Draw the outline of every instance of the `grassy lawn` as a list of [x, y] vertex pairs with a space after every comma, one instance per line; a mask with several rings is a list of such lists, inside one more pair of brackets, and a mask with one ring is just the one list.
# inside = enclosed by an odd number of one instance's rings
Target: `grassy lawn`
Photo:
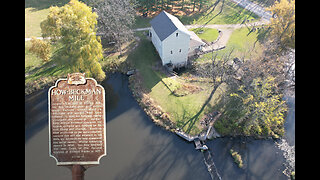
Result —
[[43, 64], [42, 61], [43, 60], [39, 58], [34, 54], [30, 52], [29, 51], [30, 45], [31, 47], [31, 43], [30, 41], [26, 41], [25, 44], [25, 72], [28, 72], [39, 66]]
[[208, 42], [212, 42], [216, 40], [218, 38], [219, 34], [218, 30], [217, 29], [207, 28], [195, 28], [193, 29], [189, 29], [192, 31], [196, 33], [196, 34], [199, 38], [204, 40]]
[[37, 9], [31, 8], [26, 8], [25, 11], [25, 37], [28, 38], [29, 38], [33, 36], [37, 37], [41, 37], [41, 32], [40, 23], [44, 20], [45, 20], [49, 12], [49, 9], [35, 10]]
[[[40, 78], [45, 78], [51, 76], [66, 76], [69, 71], [69, 67], [68, 69], [67, 66], [63, 66], [59, 65], [59, 62], [55, 62], [58, 60], [50, 60], [47, 62], [45, 62], [34, 54], [29, 51], [30, 46], [31, 48], [31, 42], [26, 40], [25, 45], [25, 73], [29, 74], [29, 75], [25, 77], [25, 83], [33, 82], [34, 81], [39, 79]], [[51, 52], [55, 52], [56, 50], [60, 48], [58, 43], [51, 45]]]
[[[209, 80], [204, 80], [200, 83], [191, 81], [192, 77], [185, 75], [175, 78], [168, 77], [155, 67], [160, 65], [161, 60], [151, 42], [142, 38], [140, 44], [134, 52], [128, 56], [128, 60], [132, 62], [142, 76], [143, 85], [149, 95], [165, 112], [169, 114], [171, 120], [177, 123], [178, 127], [184, 127], [184, 130], [192, 134], [198, 134], [201, 130], [199, 120], [203, 117], [204, 113], [209, 111], [214, 104], [224, 87], [222, 86], [213, 96], [213, 97], [207, 106], [203, 107], [204, 102], [208, 99], [212, 90], [212, 85]], [[180, 97], [173, 94], [173, 91], [181, 89], [189, 91]], [[194, 92], [188, 90], [189, 87], [199, 89]]]
[[259, 48], [260, 44], [257, 40], [258, 33], [257, 31], [253, 32], [250, 32], [250, 29], [249, 29], [245, 27], [243, 28], [241, 28], [234, 30], [226, 46], [230, 48], [234, 48], [238, 50], [237, 51], [241, 52], [245, 52], [248, 48], [255, 46], [255, 48]]
[[[253, 56], [261, 54], [262, 50], [262, 46], [258, 40], [258, 31], [252, 32], [246, 27], [243, 28], [235, 29], [229, 39], [226, 45], [226, 48], [215, 52], [214, 51], [213, 55], [217, 54], [217, 58], [221, 58], [226, 55], [233, 50], [232, 55], [231, 53], [231, 58], [237, 57], [240, 58], [244, 57], [245, 59]], [[208, 53], [201, 56], [197, 59], [195, 60], [200, 61], [206, 61], [211, 59], [212, 57], [212, 53]]]
[[241, 23], [245, 19], [251, 19], [258, 20], [260, 19], [257, 15], [238, 6], [230, 0], [223, 0], [225, 1], [221, 1], [216, 5], [209, 9], [205, 12], [200, 13], [191, 15], [192, 16], [184, 16], [179, 18], [182, 22], [184, 24], [237, 24]]
[[160, 81], [164, 76], [164, 74], [152, 70], [152, 67], [156, 65], [158, 63], [157, 62], [161, 61], [155, 49], [150, 41], [143, 39], [142, 39], [139, 45], [136, 49], [136, 50], [129, 54], [128, 57], [128, 61], [132, 62], [135, 68], [137, 68], [139, 71], [143, 76], [143, 80], [145, 87], [148, 91], [150, 91], [154, 85]]
[[49, 7], [52, 6], [62, 6], [68, 2], [70, 1], [68, 0], [28, 0], [26, 1], [25, 2], [25, 37], [28, 38], [33, 37], [31, 36], [39, 37], [41, 36], [41, 32], [40, 23], [44, 20], [45, 20], [49, 12]]

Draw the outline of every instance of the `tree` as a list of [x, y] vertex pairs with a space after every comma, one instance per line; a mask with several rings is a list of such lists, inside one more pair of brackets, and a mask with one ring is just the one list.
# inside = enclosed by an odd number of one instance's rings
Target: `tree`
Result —
[[131, 0], [109, 0], [107, 1], [99, 1], [95, 3], [96, 11], [99, 15], [98, 20], [98, 32], [101, 33], [103, 38], [107, 38], [111, 40], [111, 41], [115, 41], [117, 47], [121, 55], [122, 51], [121, 47], [123, 43], [127, 42], [133, 38], [133, 32], [131, 28], [135, 20], [135, 1]]
[[[153, 10], [153, 6], [158, 2], [154, 0], [137, 0], [138, 5], [137, 5], [140, 10], [138, 11], [146, 15], [147, 16], [150, 10], [151, 11]], [[164, 2], [164, 1], [165, 0], [162, 0], [162, 6]]]
[[295, 0], [280, 0], [280, 2], [276, 1], [274, 5], [266, 9], [272, 12], [273, 16], [271, 19], [271, 26], [270, 24], [271, 30], [270, 34], [271, 36], [271, 40], [277, 44], [280, 51], [285, 50], [289, 48], [295, 48]]
[[50, 42], [49, 44], [48, 42], [38, 39], [37, 39], [34, 37], [32, 37], [31, 42], [31, 46], [29, 50], [30, 52], [34, 53], [40, 58], [46, 62], [49, 61], [51, 54], [50, 50], [51, 50]]
[[211, 61], [199, 62], [200, 61], [191, 62], [194, 64], [192, 64], [194, 69], [197, 74], [197, 76], [211, 78], [214, 89], [213, 87], [214, 90], [223, 83], [231, 84], [234, 80], [235, 81], [234, 77], [237, 70], [237, 68], [233, 68], [236, 66], [234, 61], [231, 58], [232, 52], [233, 54], [234, 49], [230, 49], [232, 50], [228, 50], [224, 53], [220, 59], [217, 58], [218, 54], [216, 53], [214, 56], [214, 51], [212, 51]]
[[230, 93], [231, 98], [237, 98], [242, 102], [242, 106], [238, 107], [238, 110], [242, 111], [243, 116], [239, 119], [238, 123], [241, 123], [244, 133], [248, 135], [251, 134], [270, 136], [277, 138], [283, 135], [284, 131], [284, 127], [285, 113], [287, 111], [287, 107], [284, 100], [282, 100], [283, 95], [276, 92], [276, 85], [274, 82], [275, 78], [271, 76], [264, 79], [260, 78], [254, 79], [250, 87], [241, 86], [236, 93]]
[[287, 110], [287, 107], [284, 100], [282, 100], [283, 95], [277, 91], [276, 85], [274, 82], [275, 78], [269, 76], [265, 78], [257, 78], [253, 80], [251, 85], [247, 87], [242, 85], [236, 90], [227, 97], [225, 103], [225, 109], [223, 113], [224, 119], [228, 119], [233, 123], [233, 128], [242, 134], [249, 135], [266, 136], [270, 136], [278, 138], [284, 134], [284, 126], [285, 114]]
[[87, 76], [96, 78], [99, 82], [105, 78], [105, 74], [102, 70], [101, 66], [98, 61], [103, 58], [102, 49], [100, 38], [96, 36], [97, 14], [92, 12], [92, 9], [83, 3], [76, 0], [71, 0], [69, 3], [61, 7], [50, 7], [50, 12], [46, 19], [41, 24], [41, 28], [43, 37], [51, 37], [55, 41], [61, 42], [61, 48], [55, 52], [54, 57], [56, 59], [64, 65], [68, 65], [73, 72], [85, 72]]

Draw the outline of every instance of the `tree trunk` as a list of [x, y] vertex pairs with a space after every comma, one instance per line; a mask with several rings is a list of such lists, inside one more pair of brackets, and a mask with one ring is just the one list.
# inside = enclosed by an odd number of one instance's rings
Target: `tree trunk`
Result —
[[193, 8], [192, 12], [194, 12], [196, 3], [196, 0], [194, 0], [193, 3]]

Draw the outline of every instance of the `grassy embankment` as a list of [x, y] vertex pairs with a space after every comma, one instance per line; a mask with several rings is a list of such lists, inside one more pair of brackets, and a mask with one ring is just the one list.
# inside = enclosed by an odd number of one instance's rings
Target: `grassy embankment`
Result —
[[[133, 62], [134, 66], [138, 69], [139, 73], [131, 78], [137, 78], [131, 82], [137, 83], [142, 82], [138, 85], [134, 83], [135, 94], [142, 90], [145, 94], [139, 97], [142, 98], [145, 96], [152, 99], [151, 101], [158, 106], [160, 106], [159, 110], [164, 112], [168, 115], [170, 120], [174, 123], [176, 127], [184, 128], [184, 130], [191, 134], [196, 134], [200, 132], [201, 128], [199, 124], [199, 119], [203, 116], [204, 112], [208, 111], [207, 107], [211, 107], [214, 106], [215, 101], [221, 93], [222, 88], [217, 91], [207, 106], [203, 109], [203, 104], [208, 98], [212, 90], [212, 84], [210, 79], [198, 78], [187, 75], [183, 75], [179, 77], [168, 77], [163, 71], [160, 63], [161, 61], [150, 41], [143, 39], [140, 43], [135, 52], [129, 55], [128, 59]], [[155, 119], [161, 119], [162, 112], [157, 118]]]

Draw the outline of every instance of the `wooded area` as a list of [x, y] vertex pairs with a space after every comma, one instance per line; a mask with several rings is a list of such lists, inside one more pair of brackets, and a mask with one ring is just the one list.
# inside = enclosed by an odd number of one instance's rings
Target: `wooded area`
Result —
[[150, 15], [153, 15], [154, 12], [156, 12], [164, 10], [170, 10], [171, 13], [177, 13], [181, 15], [184, 15], [189, 14], [193, 12], [199, 12], [211, 5], [215, 5], [221, 1], [221, 0], [212, 1], [208, 0], [137, 0], [138, 7], [137, 5], [138, 11], [143, 14], [142, 15], [146, 17]]

